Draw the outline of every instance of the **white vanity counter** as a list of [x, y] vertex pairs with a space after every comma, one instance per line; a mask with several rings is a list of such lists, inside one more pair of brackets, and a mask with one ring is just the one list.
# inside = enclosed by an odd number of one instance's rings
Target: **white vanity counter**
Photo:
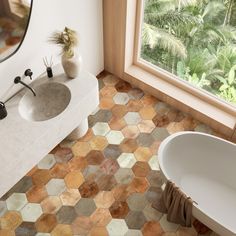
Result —
[[[44, 121], [30, 121], [23, 119], [19, 112], [19, 103], [22, 97], [29, 90], [26, 88], [24, 89], [9, 101], [6, 104], [8, 115], [5, 119], [0, 120], [0, 197], [4, 194], [13, 186], [46, 155], [59, 143], [77, 127], [85, 119], [96, 109], [99, 103], [99, 92], [97, 79], [92, 75], [85, 71], [81, 72], [79, 77], [74, 79], [69, 79], [65, 76], [61, 64], [53, 68], [54, 77], [50, 79], [44, 74], [39, 78], [36, 79], [30, 86], [34, 88], [36, 86], [43, 83], [50, 83], [57, 82], [65, 84], [69, 89], [71, 93], [71, 99], [69, 104], [63, 112], [54, 118]], [[19, 83], [14, 86], [21, 86]]]

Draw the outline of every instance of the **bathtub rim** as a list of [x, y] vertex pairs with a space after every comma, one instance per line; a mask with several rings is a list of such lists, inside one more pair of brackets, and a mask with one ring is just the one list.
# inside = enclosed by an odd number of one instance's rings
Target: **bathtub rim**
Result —
[[[179, 136], [181, 136], [189, 134], [201, 136], [206, 136], [212, 138], [210, 139], [215, 139], [236, 146], [236, 144], [234, 143], [214, 135], [200, 132], [190, 131], [182, 131], [170, 135], [162, 141], [158, 150], [157, 156], [159, 164], [161, 175], [165, 183], [169, 180], [172, 181], [168, 174], [166, 173], [166, 169], [163, 164], [164, 155], [163, 154], [166, 148], [167, 148], [167, 144]], [[206, 211], [200, 207], [197, 203], [193, 202], [193, 204], [192, 215], [199, 220], [203, 222], [211, 229], [215, 231], [217, 233], [221, 235], [228, 236], [236, 236], [236, 230], [234, 231], [230, 231], [232, 230], [228, 229], [223, 225], [215, 219], [208, 216]], [[182, 187], [177, 185], [177, 187], [181, 188]]]

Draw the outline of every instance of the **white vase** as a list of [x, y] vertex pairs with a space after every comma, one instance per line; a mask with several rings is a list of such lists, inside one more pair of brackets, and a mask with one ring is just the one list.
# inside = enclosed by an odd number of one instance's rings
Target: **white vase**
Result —
[[74, 50], [74, 54], [73, 57], [69, 58], [64, 54], [62, 55], [61, 59], [62, 65], [64, 69], [65, 74], [70, 78], [75, 78], [80, 75], [79, 74], [82, 68], [82, 58], [79, 52], [80, 51]]

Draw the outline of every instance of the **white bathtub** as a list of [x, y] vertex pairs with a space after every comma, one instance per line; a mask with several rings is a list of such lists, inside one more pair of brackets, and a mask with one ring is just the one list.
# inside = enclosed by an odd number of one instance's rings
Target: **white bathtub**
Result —
[[236, 235], [236, 145], [232, 143], [211, 135], [195, 132], [179, 132], [168, 137], [162, 142], [159, 149], [158, 156], [161, 171], [165, 180], [170, 180], [175, 183], [185, 193], [198, 203], [193, 205], [193, 216], [199, 220], [217, 233], [223, 236], [229, 236]]

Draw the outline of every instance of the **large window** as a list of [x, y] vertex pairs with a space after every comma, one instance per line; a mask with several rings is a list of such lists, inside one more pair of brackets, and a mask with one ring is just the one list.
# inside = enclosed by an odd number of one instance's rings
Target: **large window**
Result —
[[236, 0], [143, 0], [143, 17], [141, 37], [140, 57], [156, 66], [171, 73], [199, 88], [203, 89], [235, 105], [236, 105], [236, 8]]

